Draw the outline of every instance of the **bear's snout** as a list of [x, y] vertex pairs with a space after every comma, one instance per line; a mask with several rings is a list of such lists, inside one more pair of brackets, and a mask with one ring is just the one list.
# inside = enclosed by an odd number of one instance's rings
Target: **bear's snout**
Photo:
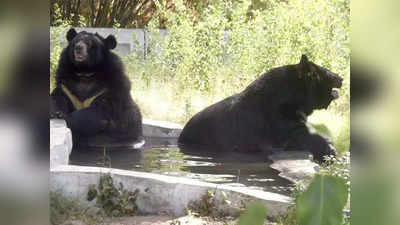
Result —
[[334, 76], [332, 80], [333, 80], [333, 88], [341, 88], [343, 80], [344, 79], [340, 77], [336, 75], [337, 76]]
[[87, 46], [84, 42], [80, 41], [81, 42], [76, 43], [74, 47], [74, 56], [76, 61], [81, 62], [86, 60], [87, 56]]

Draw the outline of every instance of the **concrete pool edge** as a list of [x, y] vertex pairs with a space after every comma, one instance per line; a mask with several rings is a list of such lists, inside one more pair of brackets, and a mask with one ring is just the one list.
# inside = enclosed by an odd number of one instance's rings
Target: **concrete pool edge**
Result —
[[[72, 134], [70, 130], [67, 126], [65, 120], [61, 119], [50, 119], [50, 168], [58, 165], [68, 165], [69, 161], [69, 156], [72, 150]], [[178, 138], [183, 127], [178, 124], [170, 122], [153, 120], [147, 119], [143, 119], [143, 136], [150, 138], [160, 138], [166, 141]], [[144, 142], [142, 143], [138, 143], [140, 147]]]
[[[102, 175], [109, 174], [113, 178], [115, 185], [121, 183], [129, 190], [139, 190], [137, 201], [139, 211], [143, 213], [154, 214], [166, 213], [178, 216], [186, 215], [186, 209], [191, 202], [197, 201], [201, 201], [202, 197], [209, 191], [214, 191], [215, 195], [215, 203], [217, 210], [226, 215], [237, 215], [248, 203], [256, 201], [261, 203], [266, 207], [269, 217], [276, 217], [285, 213], [287, 208], [291, 203], [292, 199], [284, 195], [241, 187], [234, 187], [226, 185], [216, 184], [199, 181], [187, 178], [169, 176], [150, 173], [132, 171], [108, 168], [65, 165], [60, 165], [50, 169], [49, 187], [50, 191], [60, 193], [69, 199], [76, 200], [89, 206], [95, 204], [86, 200], [90, 184], [97, 184]], [[230, 200], [228, 205], [223, 199], [224, 199]]]
[[[69, 165], [69, 158], [72, 148], [72, 142], [71, 131], [66, 126], [65, 121], [61, 120], [50, 120], [50, 169], [49, 186], [51, 192], [58, 192], [72, 200], [77, 200], [89, 206], [95, 204], [86, 200], [88, 189], [90, 184], [97, 184], [101, 176], [105, 174], [111, 174], [115, 184], [122, 183], [126, 189], [132, 190], [139, 189], [137, 204], [140, 211], [144, 213], [155, 214], [165, 213], [178, 216], [185, 215], [188, 204], [194, 201], [200, 201], [205, 194], [209, 191], [214, 191], [218, 210], [222, 212], [226, 215], [235, 215], [249, 203], [257, 200], [266, 206], [269, 217], [276, 217], [285, 213], [286, 209], [291, 203], [292, 199], [286, 196], [274, 193], [251, 189], [244, 187], [234, 187], [226, 185], [202, 182], [194, 179], [140, 172], [108, 168], [76, 166]], [[164, 123], [153, 122], [146, 128], [154, 130], [153, 135], [165, 134], [172, 138], [174, 134], [179, 136], [179, 128], [175, 126], [163, 127]], [[227, 199], [230, 203], [226, 205]]]

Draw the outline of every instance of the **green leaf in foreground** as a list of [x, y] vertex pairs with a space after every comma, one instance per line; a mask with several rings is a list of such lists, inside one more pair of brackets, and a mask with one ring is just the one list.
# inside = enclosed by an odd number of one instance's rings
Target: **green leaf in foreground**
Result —
[[264, 220], [266, 217], [266, 209], [262, 204], [258, 203], [253, 203], [255, 204], [250, 205], [247, 209], [240, 217], [238, 223], [238, 225], [262, 225], [264, 224]]
[[296, 203], [296, 216], [299, 225], [341, 225], [343, 218], [343, 209], [347, 201], [348, 194], [348, 190], [344, 180], [336, 177], [324, 175], [316, 175], [306, 191], [299, 196]]

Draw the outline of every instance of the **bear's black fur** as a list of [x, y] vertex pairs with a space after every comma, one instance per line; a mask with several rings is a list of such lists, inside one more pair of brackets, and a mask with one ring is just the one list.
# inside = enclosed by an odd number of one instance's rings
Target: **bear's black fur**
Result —
[[110, 51], [116, 47], [116, 40], [114, 36], [110, 34], [106, 39], [96, 33], [95, 34], [83, 31], [78, 33], [72, 27], [67, 33], [68, 46], [62, 51], [56, 73], [56, 87], [51, 94], [51, 101], [50, 118], [64, 118], [68, 126], [72, 131], [74, 144], [90, 145], [90, 141], [108, 144], [108, 142], [123, 143], [132, 143], [142, 140], [142, 117], [138, 107], [131, 97], [130, 93], [131, 87], [130, 81], [125, 74], [123, 65], [119, 57]]
[[312, 152], [316, 160], [322, 161], [324, 155], [335, 154], [335, 150], [330, 142], [322, 136], [310, 133], [306, 123], [307, 118], [314, 110], [327, 108], [331, 101], [338, 97], [338, 92], [332, 88], [340, 88], [342, 84], [342, 78], [330, 71], [310, 61], [303, 55], [299, 64], [284, 66], [272, 69], [261, 76], [240, 93], [229, 97], [206, 108], [193, 116], [185, 126], [179, 138], [179, 142], [184, 148], [190, 146], [208, 146], [219, 151], [234, 151], [247, 152], [270, 151], [274, 148], [282, 148], [286, 150], [308, 150]]

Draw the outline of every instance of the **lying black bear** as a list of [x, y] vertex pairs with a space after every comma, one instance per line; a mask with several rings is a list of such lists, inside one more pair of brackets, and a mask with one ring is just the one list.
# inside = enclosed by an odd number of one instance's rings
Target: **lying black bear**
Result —
[[64, 118], [68, 126], [72, 131], [74, 144], [81, 144], [102, 143], [106, 144], [119, 143], [133, 143], [142, 141], [142, 117], [138, 107], [131, 97], [130, 93], [131, 87], [129, 79], [125, 74], [123, 65], [119, 57], [110, 50], [116, 47], [116, 38], [110, 34], [106, 39], [99, 35], [83, 31], [78, 34], [72, 27], [67, 34], [68, 45], [61, 54], [57, 71], [56, 72], [56, 87], [51, 94], [51, 101], [50, 117]]
[[268, 151], [274, 148], [282, 148], [286, 150], [308, 150], [312, 152], [315, 159], [321, 161], [324, 155], [335, 154], [335, 150], [330, 142], [320, 135], [310, 133], [306, 123], [307, 118], [314, 110], [327, 108], [331, 101], [338, 97], [338, 92], [332, 88], [340, 88], [342, 84], [342, 78], [330, 71], [310, 61], [303, 55], [299, 64], [280, 67], [272, 69], [253, 82], [243, 91], [214, 104], [196, 114], [185, 126], [179, 138], [179, 142], [184, 147], [189, 145], [208, 146], [219, 151], [232, 151], [249, 152]]

